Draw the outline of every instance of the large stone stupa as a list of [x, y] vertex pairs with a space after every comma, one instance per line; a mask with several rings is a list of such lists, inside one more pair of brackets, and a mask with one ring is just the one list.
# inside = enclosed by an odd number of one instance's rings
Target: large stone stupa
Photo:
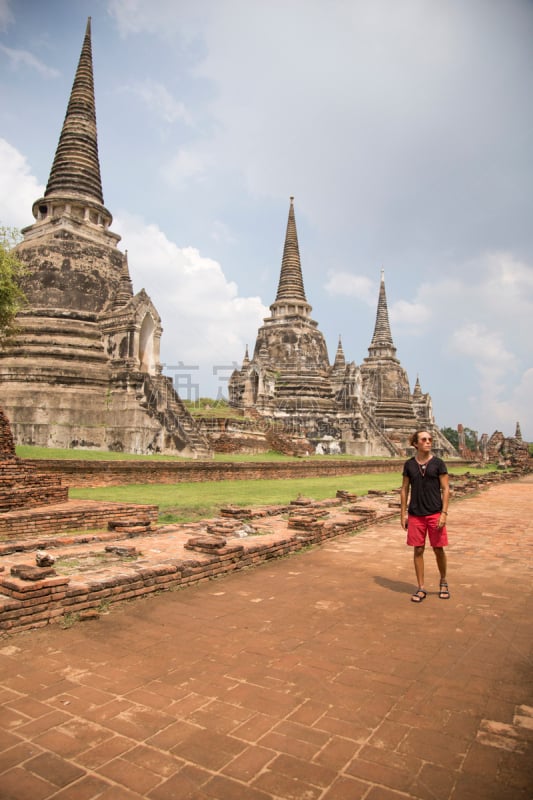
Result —
[[24, 287], [29, 303], [18, 318], [19, 333], [14, 341], [0, 350], [0, 393], [3, 409], [9, 418], [16, 443], [53, 447], [90, 448], [146, 454], [159, 453], [207, 457], [210, 450], [173, 387], [171, 379], [162, 375], [159, 351], [162, 329], [159, 315], [145, 289], [134, 295], [126, 255], [116, 248], [121, 237], [109, 229], [113, 218], [104, 205], [98, 152], [90, 23], [89, 19], [62, 130], [44, 196], [33, 203], [34, 223], [23, 230], [23, 240], [17, 248], [17, 256], [28, 266]]
[[299, 434], [308, 438], [313, 453], [343, 453], [365, 456], [402, 456], [411, 452], [409, 440], [414, 430], [423, 428], [434, 432], [435, 452], [456, 456], [454, 449], [440, 432], [434, 421], [430, 395], [422, 393], [418, 378], [411, 394], [407, 373], [398, 360], [390, 329], [383, 271], [381, 277], [375, 328], [368, 356], [360, 366], [346, 360], [340, 338], [333, 365], [330, 365], [325, 339], [310, 315], [312, 309], [307, 300], [304, 288], [294, 210], [294, 198], [291, 198], [279, 281], [276, 298], [270, 307], [271, 314], [258, 331], [252, 359], [246, 351], [242, 366], [232, 374], [229, 383], [229, 399], [231, 405], [242, 410], [246, 416], [270, 422], [288, 435]]

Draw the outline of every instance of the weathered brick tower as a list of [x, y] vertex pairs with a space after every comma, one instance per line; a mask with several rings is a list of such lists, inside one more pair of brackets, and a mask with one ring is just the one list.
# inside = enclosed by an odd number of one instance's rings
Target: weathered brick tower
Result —
[[356, 455], [405, 455], [409, 450], [409, 439], [415, 429], [424, 427], [433, 432], [436, 452], [454, 454], [453, 448], [440, 432], [434, 422], [429, 394], [422, 394], [418, 378], [412, 395], [407, 375], [397, 358], [390, 330], [383, 274], [381, 281], [375, 328], [368, 356], [360, 367], [346, 361], [340, 339], [333, 365], [329, 364], [326, 342], [315, 321], [310, 318], [311, 307], [307, 301], [304, 289], [293, 203], [291, 199], [279, 283], [275, 302], [270, 307], [271, 315], [259, 329], [252, 359], [246, 353], [241, 369], [234, 372], [229, 383], [229, 403], [251, 417], [259, 416], [284, 427], [288, 434], [296, 432], [306, 436], [315, 452], [344, 452]]
[[44, 196], [33, 203], [34, 223], [22, 231], [24, 237], [16, 252], [29, 268], [24, 287], [30, 305], [18, 317], [19, 334], [13, 344], [0, 350], [0, 395], [17, 443], [64, 447], [88, 447], [145, 454], [159, 452], [193, 457], [210, 455], [209, 448], [173, 388], [171, 379], [163, 376], [158, 352], [162, 330], [160, 317], [144, 289], [134, 296], [126, 256], [116, 248], [121, 237], [111, 231], [112, 216], [104, 206], [98, 152], [90, 24], [89, 19], [61, 134]]
[[253, 358], [240, 391], [235, 387], [240, 395], [240, 405], [246, 408], [254, 408], [262, 415], [268, 414], [288, 418], [295, 413], [301, 416], [315, 416], [317, 412], [326, 413], [334, 411], [334, 396], [329, 373], [330, 368], [325, 340], [316, 323], [310, 316], [312, 309], [305, 296], [301, 267], [293, 203], [291, 199], [279, 284], [275, 301], [270, 307], [271, 315], [258, 331]]
[[413, 393], [411, 393], [408, 377], [397, 356], [390, 329], [384, 277], [382, 270], [374, 332], [368, 351], [369, 355], [364, 360], [360, 367], [362, 382], [362, 394], [368, 412], [380, 429], [401, 453], [403, 452], [414, 430], [424, 428], [432, 432], [434, 441], [433, 445], [435, 450], [448, 455], [455, 455], [454, 448], [440, 432], [434, 422], [430, 395], [422, 393], [418, 376]]

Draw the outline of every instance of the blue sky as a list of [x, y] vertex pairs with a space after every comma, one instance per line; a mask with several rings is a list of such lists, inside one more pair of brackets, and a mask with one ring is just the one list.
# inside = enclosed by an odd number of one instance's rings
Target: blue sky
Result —
[[128, 257], [135, 292], [144, 287], [160, 312], [164, 328], [160, 358], [177, 378], [181, 394], [215, 395], [224, 388], [232, 363], [241, 364], [246, 344], [253, 350], [257, 331], [276, 295], [290, 195], [294, 195], [305, 291], [333, 359], [340, 334], [347, 359], [360, 363], [367, 356], [375, 320], [380, 273], [384, 268], [393, 340], [413, 386], [418, 374], [423, 391], [431, 393], [437, 424], [454, 427], [460, 422], [480, 432], [513, 434], [519, 419], [524, 437], [533, 440], [533, 227], [532, 223], [533, 107], [533, 3], [528, 0], [227, 0], [46, 0], [0, 0], [0, 223], [22, 227], [32, 223], [31, 205], [42, 193], [49, 174], [81, 48], [87, 17], [91, 16], [99, 149], [105, 202]]

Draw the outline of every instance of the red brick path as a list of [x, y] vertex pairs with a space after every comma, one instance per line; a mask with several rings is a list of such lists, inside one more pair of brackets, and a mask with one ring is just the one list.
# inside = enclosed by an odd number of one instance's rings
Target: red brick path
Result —
[[438, 578], [432, 554], [427, 553], [427, 598], [419, 607], [408, 600], [414, 584], [411, 557], [397, 519], [296, 555], [202, 585], [114, 607], [110, 614], [67, 630], [52, 627], [0, 640], [0, 795], [3, 800], [131, 800], [444, 800], [530, 800], [533, 796], [533, 710], [531, 545], [533, 541], [533, 477], [500, 485], [451, 505], [449, 563], [451, 600], [437, 598]]

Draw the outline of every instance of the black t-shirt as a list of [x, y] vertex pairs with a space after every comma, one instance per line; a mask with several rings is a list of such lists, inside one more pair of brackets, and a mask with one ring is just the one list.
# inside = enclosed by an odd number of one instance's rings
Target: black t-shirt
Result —
[[408, 513], [414, 516], [425, 516], [438, 513], [442, 510], [442, 502], [440, 482], [440, 475], [447, 474], [447, 468], [443, 460], [436, 456], [431, 457], [424, 471], [413, 456], [404, 463], [403, 475], [409, 478], [411, 491]]

